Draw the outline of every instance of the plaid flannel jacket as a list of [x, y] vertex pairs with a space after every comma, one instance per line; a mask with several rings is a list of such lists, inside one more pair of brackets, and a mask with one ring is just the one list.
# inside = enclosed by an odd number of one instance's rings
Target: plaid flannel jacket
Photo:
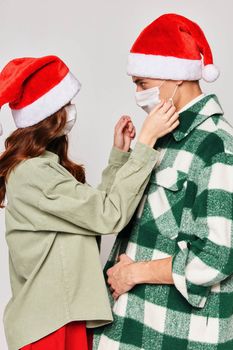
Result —
[[118, 235], [105, 270], [111, 266], [117, 257], [119, 246], [127, 235], [128, 242], [126, 253], [136, 261], [161, 259], [169, 256], [173, 257], [173, 272], [174, 285], [138, 285], [129, 292], [124, 294], [114, 303], [109, 292], [113, 308], [114, 322], [110, 325], [97, 329], [94, 341], [94, 350], [233, 350], [233, 344], [233, 175], [233, 129], [223, 117], [223, 113], [215, 95], [207, 95], [180, 113], [180, 125], [173, 133], [161, 139], [157, 146], [160, 151], [160, 162], [153, 171], [147, 189], [135, 216], [126, 230]]

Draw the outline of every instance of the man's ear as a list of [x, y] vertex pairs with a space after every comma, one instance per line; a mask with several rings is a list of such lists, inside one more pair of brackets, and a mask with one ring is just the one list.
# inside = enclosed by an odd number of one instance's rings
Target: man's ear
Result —
[[178, 80], [177, 82], [176, 80], [176, 85], [179, 86], [181, 86], [182, 85], [184, 81], [182, 80]]

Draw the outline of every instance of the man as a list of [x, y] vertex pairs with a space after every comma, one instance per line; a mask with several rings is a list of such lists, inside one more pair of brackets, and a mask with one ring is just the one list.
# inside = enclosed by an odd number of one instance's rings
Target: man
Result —
[[[119, 234], [112, 251], [106, 268], [108, 285], [113, 306], [114, 324], [99, 329], [94, 339], [94, 349], [103, 350], [222, 350], [233, 349], [233, 231], [232, 227], [233, 203], [233, 129], [223, 117], [223, 112], [216, 96], [203, 94], [198, 81], [202, 78], [210, 82], [216, 80], [219, 74], [214, 65], [210, 47], [202, 31], [197, 24], [182, 16], [171, 14], [167, 14], [160, 17], [143, 30], [132, 47], [129, 57], [128, 72], [137, 86], [136, 99], [138, 104], [149, 113], [161, 99], [170, 99], [178, 109], [180, 124], [177, 129], [161, 139], [157, 147], [160, 152], [160, 164], [152, 174], [143, 199], [133, 219], [124, 231]], [[127, 254], [121, 254], [125, 246]]]

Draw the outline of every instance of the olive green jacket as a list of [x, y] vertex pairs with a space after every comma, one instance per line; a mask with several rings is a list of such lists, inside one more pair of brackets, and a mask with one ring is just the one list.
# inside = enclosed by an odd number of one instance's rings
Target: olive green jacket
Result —
[[94, 189], [86, 184], [81, 184], [63, 167], [59, 163], [59, 157], [54, 153], [47, 151], [41, 156], [23, 161], [12, 171], [6, 185], [7, 202], [6, 209], [6, 238], [9, 249], [9, 265], [12, 293], [12, 297], [6, 307], [4, 315], [4, 324], [9, 350], [16, 350], [43, 337], [69, 322], [76, 320], [85, 320], [90, 328], [106, 324], [112, 321], [112, 316], [104, 281], [96, 237], [99, 235], [119, 232], [130, 220], [142, 196], [150, 175], [158, 159], [158, 152], [138, 142], [131, 153], [125, 153], [112, 148], [108, 166], [103, 173], [102, 182], [98, 189]]

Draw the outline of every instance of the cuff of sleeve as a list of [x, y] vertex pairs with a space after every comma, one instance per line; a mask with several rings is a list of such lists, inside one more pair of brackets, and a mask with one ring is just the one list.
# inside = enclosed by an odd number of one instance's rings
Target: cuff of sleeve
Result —
[[138, 142], [137, 142], [130, 156], [130, 159], [134, 159], [139, 161], [145, 164], [152, 161], [152, 162], [156, 163], [158, 160], [159, 156], [159, 152], [153, 148], [142, 143]]
[[131, 149], [127, 152], [122, 151], [115, 147], [113, 147], [110, 153], [109, 160], [109, 164], [123, 164], [127, 162], [129, 158], [131, 153]]
[[195, 286], [187, 281], [185, 274], [186, 266], [188, 258], [189, 251], [187, 247], [187, 243], [185, 241], [181, 241], [177, 244], [179, 245], [179, 249], [177, 253], [173, 258], [172, 263], [172, 275], [175, 287], [188, 302], [191, 306], [199, 308], [203, 308], [206, 304], [207, 296], [209, 293], [209, 288], [202, 286]]

